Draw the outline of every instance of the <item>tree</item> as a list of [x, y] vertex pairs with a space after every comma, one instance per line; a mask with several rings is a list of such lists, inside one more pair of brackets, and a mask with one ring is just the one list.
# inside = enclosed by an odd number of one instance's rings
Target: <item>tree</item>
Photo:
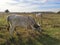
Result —
[[59, 14], [60, 12], [60, 11], [58, 12]]
[[9, 10], [7, 9], [4, 11], [7, 13], [9, 13]]

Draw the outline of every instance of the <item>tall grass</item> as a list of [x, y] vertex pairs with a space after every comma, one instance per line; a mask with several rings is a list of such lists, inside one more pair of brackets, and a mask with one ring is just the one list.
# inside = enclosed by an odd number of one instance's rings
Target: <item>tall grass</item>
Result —
[[[0, 45], [60, 45], [60, 14], [43, 14], [42, 21], [42, 29], [46, 32], [43, 32], [41, 33], [35, 30], [31, 30], [29, 29], [27, 30], [23, 28], [18, 27], [17, 26], [16, 31], [14, 31], [13, 37], [11, 36], [10, 35], [8, 30], [6, 28], [8, 27], [5, 25], [9, 25], [7, 23], [6, 17], [10, 14], [0, 14]], [[41, 17], [36, 17], [35, 14], [21, 14], [22, 15], [30, 15], [34, 17], [37, 22], [39, 22], [40, 25], [41, 23]], [[5, 28], [4, 29], [4, 27], [5, 27]], [[20, 14], [19, 14], [19, 15], [20, 15]]]

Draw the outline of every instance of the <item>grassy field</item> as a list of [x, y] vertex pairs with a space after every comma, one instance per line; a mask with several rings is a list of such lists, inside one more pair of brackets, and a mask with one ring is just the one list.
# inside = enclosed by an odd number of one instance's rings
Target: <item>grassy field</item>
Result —
[[[60, 14], [42, 14], [42, 18], [40, 17], [36, 17], [35, 14], [21, 14], [22, 15], [30, 15], [34, 17], [37, 23], [41, 24], [43, 26], [41, 28], [45, 31], [41, 33], [37, 31], [28, 29], [29, 30], [25, 30], [24, 28], [17, 27], [16, 29], [18, 30], [14, 31], [13, 37], [11, 36], [10, 35], [8, 29], [7, 31], [8, 24], [6, 23], [8, 23], [6, 19], [6, 18], [9, 14], [4, 13], [0, 13], [0, 45], [60, 45]], [[41, 22], [42, 19], [42, 24]], [[19, 15], [20, 15], [20, 14], [19, 14]]]

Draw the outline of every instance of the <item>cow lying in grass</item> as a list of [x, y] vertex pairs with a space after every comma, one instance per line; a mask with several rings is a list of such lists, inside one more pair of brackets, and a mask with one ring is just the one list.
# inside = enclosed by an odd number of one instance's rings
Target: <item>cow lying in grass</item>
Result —
[[10, 34], [12, 34], [14, 30], [16, 27], [16, 26], [23, 27], [26, 29], [30, 29], [28, 28], [35, 30], [41, 31], [40, 28], [40, 27], [36, 22], [34, 18], [30, 16], [19, 15], [13, 14], [15, 15], [10, 15], [7, 17], [7, 21], [8, 21], [10, 27], [8, 28], [10, 32]]

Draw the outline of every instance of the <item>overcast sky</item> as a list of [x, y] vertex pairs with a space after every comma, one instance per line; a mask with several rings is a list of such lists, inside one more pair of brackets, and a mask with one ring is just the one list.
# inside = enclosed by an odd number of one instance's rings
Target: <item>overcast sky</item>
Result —
[[0, 0], [0, 11], [4, 11], [4, 10], [8, 9], [12, 12], [26, 12], [39, 11], [56, 11], [54, 12], [60, 11], [60, 0]]

